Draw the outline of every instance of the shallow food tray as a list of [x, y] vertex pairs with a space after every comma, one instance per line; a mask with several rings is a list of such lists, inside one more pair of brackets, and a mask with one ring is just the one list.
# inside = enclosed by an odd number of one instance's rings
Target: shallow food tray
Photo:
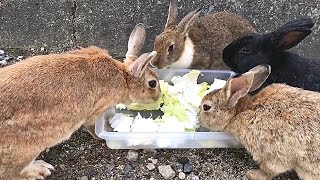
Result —
[[[232, 148], [243, 147], [234, 137], [229, 134], [221, 132], [210, 132], [204, 128], [200, 127], [198, 132], [178, 132], [174, 133], [162, 132], [114, 132], [110, 126], [109, 122], [106, 120], [115, 112], [115, 108], [108, 110], [103, 116], [96, 121], [95, 130], [98, 136], [106, 141], [108, 147], [112, 149], [149, 149], [172, 148]], [[198, 83], [204, 82], [213, 83], [214, 78], [222, 79], [226, 80], [234, 74], [232, 71], [216, 70], [200, 70], [203, 76], [199, 76]], [[171, 78], [177, 75], [181, 76], [189, 72], [189, 69], [168, 69], [160, 70], [156, 69], [160, 79], [164, 80], [170, 83]], [[140, 111], [141, 115], [150, 117], [150, 113], [155, 115], [159, 114], [159, 111], [145, 112]], [[128, 111], [135, 115], [138, 112]]]

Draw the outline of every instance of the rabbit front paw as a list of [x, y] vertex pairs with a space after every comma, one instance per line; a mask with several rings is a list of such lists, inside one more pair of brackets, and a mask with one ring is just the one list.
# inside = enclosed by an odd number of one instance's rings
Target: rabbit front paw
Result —
[[247, 170], [246, 177], [250, 180], [269, 180], [269, 179], [265, 174], [265, 173], [260, 170], [249, 170], [248, 172]]
[[32, 180], [43, 179], [47, 176], [51, 175], [51, 171], [49, 170], [54, 170], [54, 168], [51, 164], [44, 162], [46, 161], [41, 160], [37, 160], [35, 161], [34, 161], [30, 164], [24, 168], [20, 174], [20, 176], [29, 180]]

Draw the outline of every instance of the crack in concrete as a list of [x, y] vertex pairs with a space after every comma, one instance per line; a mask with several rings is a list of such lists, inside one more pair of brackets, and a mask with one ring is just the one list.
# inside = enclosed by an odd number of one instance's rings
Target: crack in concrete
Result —
[[77, 1], [75, 0], [73, 0], [73, 3], [71, 11], [72, 19], [72, 39], [73, 45], [74, 47], [77, 43], [76, 30], [76, 17], [77, 5]]

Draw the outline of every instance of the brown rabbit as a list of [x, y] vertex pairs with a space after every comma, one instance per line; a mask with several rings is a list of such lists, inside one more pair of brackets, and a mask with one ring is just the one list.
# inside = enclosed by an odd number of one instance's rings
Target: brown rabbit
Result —
[[156, 59], [151, 63], [161, 69], [167, 67], [180, 69], [181, 68], [204, 69], [230, 69], [224, 63], [222, 59], [222, 54], [224, 47], [240, 36], [256, 32], [255, 28], [251, 24], [248, 20], [241, 16], [227, 11], [215, 13], [207, 15], [200, 19], [199, 18], [202, 9], [198, 9], [189, 13], [182, 19], [178, 25], [176, 25], [176, 19], [178, 12], [178, 4], [177, 0], [172, 0], [169, 7], [169, 11], [167, 21], [163, 32], [155, 38], [154, 45], [154, 50], [158, 52]]
[[254, 160], [260, 164], [260, 170], [250, 170], [246, 174], [249, 179], [258, 180], [270, 180], [281, 173], [291, 170], [295, 170], [300, 178], [307, 180], [320, 180], [320, 93], [301, 89], [282, 84], [273, 84], [265, 88], [253, 97], [247, 94], [257, 89], [264, 83], [270, 73], [270, 66], [266, 65], [259, 65], [239, 77], [233, 78], [227, 81], [225, 87], [220, 90], [210, 93], [203, 98], [200, 113], [200, 123], [206, 127], [218, 131], [225, 131], [234, 135], [253, 156]]
[[[157, 52], [145, 53], [136, 59], [132, 58], [123, 63], [113, 59], [106, 51], [96, 47], [90, 47], [59, 54], [52, 54], [32, 57], [10, 66], [0, 69], [0, 138], [0, 180], [25, 180], [42, 179], [50, 174], [53, 166], [43, 161], [35, 159], [44, 149], [55, 145], [65, 140], [83, 124], [90, 125], [109, 107], [121, 103], [129, 103], [133, 102], [148, 103], [155, 101], [161, 96], [157, 74], [146, 66], [155, 56]], [[131, 54], [129, 52], [137, 52], [141, 47], [129, 43], [128, 57], [138, 57], [137, 53]], [[139, 41], [140, 35], [133, 37], [129, 42], [133, 43]], [[139, 35], [141, 29], [141, 24], [135, 29]]]

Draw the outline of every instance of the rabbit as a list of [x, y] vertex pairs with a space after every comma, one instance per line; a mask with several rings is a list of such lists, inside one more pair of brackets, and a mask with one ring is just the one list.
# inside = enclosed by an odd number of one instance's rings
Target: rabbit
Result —
[[178, 13], [178, 4], [177, 0], [171, 0], [169, 7], [169, 11], [167, 21], [163, 32], [155, 37], [154, 44], [154, 50], [158, 53], [155, 60], [151, 62], [152, 65], [162, 69], [167, 67], [171, 68], [180, 69], [221, 69], [226, 70], [231, 69], [225, 65], [222, 59], [222, 49], [235, 39], [243, 35], [256, 32], [256, 30], [248, 20], [237, 14], [226, 11], [211, 14], [207, 15], [202, 18], [199, 18], [202, 8], [197, 9], [187, 14], [177, 25], [175, 21]]
[[226, 84], [222, 89], [214, 91], [206, 95], [202, 100], [199, 115], [199, 122], [203, 126], [216, 131], [223, 131], [231, 134], [236, 137], [253, 157], [260, 165], [260, 170], [250, 170], [245, 174], [249, 179], [256, 180], [270, 180], [281, 173], [291, 170], [295, 170], [301, 179], [312, 180], [320, 179], [320, 98], [320, 93], [290, 86], [285, 84], [275, 83], [266, 87], [253, 96], [247, 94], [261, 86], [271, 73], [271, 69], [269, 65], [263, 64], [255, 67], [240, 76], [229, 79]]
[[306, 90], [320, 91], [320, 59], [310, 59], [302, 57], [293, 52], [285, 51], [296, 45], [311, 33], [314, 22], [309, 17], [302, 17], [287, 22], [276, 30], [272, 32], [264, 34], [254, 34], [246, 35], [237, 39], [224, 48], [223, 53], [223, 60], [227, 66], [231, 67], [231, 70], [237, 73], [243, 73], [256, 66], [262, 64], [267, 64], [271, 66], [272, 70], [271, 74], [265, 82], [256, 92], [273, 83], [284, 83], [294, 87], [302, 88]]
[[0, 173], [0, 180], [27, 180], [42, 179], [49, 175], [54, 168], [51, 164], [41, 160], [35, 160], [42, 151], [67, 139], [82, 125], [91, 125], [106, 109], [119, 103], [127, 104], [132, 102], [143, 103], [150, 103], [157, 100], [161, 95], [158, 76], [152, 69], [148, 67], [148, 63], [156, 56], [156, 52], [144, 53], [138, 58], [138, 54], [142, 47], [144, 25], [138, 24], [131, 35], [128, 45], [127, 59], [123, 62], [113, 59], [107, 51], [94, 46], [73, 50], [59, 54], [40, 55], [28, 58], [15, 64], [0, 69], [0, 119]]

